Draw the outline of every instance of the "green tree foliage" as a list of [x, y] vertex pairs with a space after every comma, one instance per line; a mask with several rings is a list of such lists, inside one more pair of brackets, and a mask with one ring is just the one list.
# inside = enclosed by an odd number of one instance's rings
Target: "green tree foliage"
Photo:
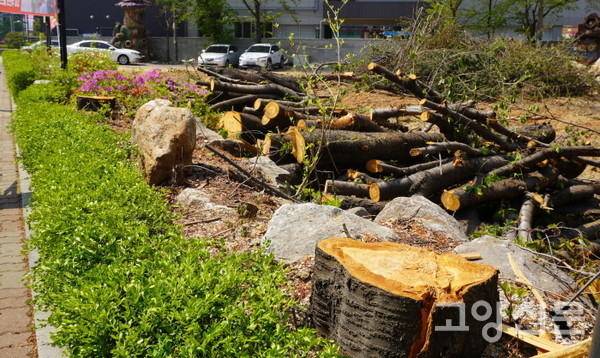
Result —
[[544, 28], [545, 20], [555, 19], [562, 11], [575, 9], [578, 0], [509, 0], [508, 12], [507, 15], [511, 21], [519, 26], [518, 31], [524, 34], [528, 40], [532, 40], [540, 39]]
[[477, 34], [485, 34], [488, 39], [492, 37], [497, 29], [507, 24], [508, 19], [506, 15], [510, 4], [510, 2], [506, 0], [481, 0], [483, 1], [473, 3], [473, 6], [463, 11], [462, 16], [465, 22], [466, 28]]
[[25, 40], [22, 33], [18, 32], [10, 32], [6, 34], [5, 38], [5, 42], [8, 48], [17, 49], [25, 45]]
[[232, 35], [231, 26], [236, 20], [236, 12], [231, 8], [226, 0], [189, 0], [189, 4], [191, 11], [187, 13], [187, 18], [195, 18], [198, 22], [198, 27], [202, 35], [211, 38], [213, 42], [230, 42]]

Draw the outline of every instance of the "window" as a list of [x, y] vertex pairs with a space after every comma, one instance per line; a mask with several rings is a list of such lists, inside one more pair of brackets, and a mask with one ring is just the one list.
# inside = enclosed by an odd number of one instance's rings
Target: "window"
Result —
[[[254, 35], [255, 25], [255, 21], [247, 21], [235, 23], [235, 36], [238, 38], [252, 38]], [[265, 30], [263, 37], [267, 38], [271, 38], [273, 35], [273, 25], [270, 21], [264, 24]]]

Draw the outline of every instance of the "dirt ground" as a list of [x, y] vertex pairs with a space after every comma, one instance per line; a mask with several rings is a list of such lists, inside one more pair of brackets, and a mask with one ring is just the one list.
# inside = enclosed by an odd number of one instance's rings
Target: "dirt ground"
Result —
[[[190, 187], [200, 189], [210, 196], [213, 204], [222, 205], [234, 210], [238, 214], [234, 215], [227, 211], [209, 210], [202, 208], [186, 208], [173, 204], [173, 211], [181, 214], [180, 223], [186, 236], [190, 238], [223, 238], [231, 249], [238, 252], [257, 248], [267, 228], [268, 222], [276, 209], [287, 201], [228, 178], [227, 172], [228, 164], [200, 145], [194, 155], [194, 168], [187, 173], [184, 184], [179, 186], [171, 186], [170, 200], [184, 189]], [[548, 121], [554, 126], [558, 134], [557, 142], [565, 145], [567, 142], [600, 146], [600, 100], [593, 98], [553, 98], [540, 103], [523, 103], [517, 106], [513, 106], [510, 113], [512, 125], [520, 125], [518, 118], [524, 109], [534, 104], [539, 106], [539, 116], [533, 121]], [[418, 101], [414, 98], [398, 95], [376, 90], [367, 92], [356, 92], [350, 89], [343, 97], [340, 104], [347, 109], [360, 112], [373, 108], [394, 106], [417, 105]], [[288, 276], [292, 284], [290, 294], [300, 302], [296, 314], [300, 323], [304, 321], [311, 290], [312, 257], [308, 258], [290, 267]], [[504, 337], [501, 341], [491, 346], [485, 357], [529, 357], [537, 352], [512, 338]], [[406, 234], [407, 226], [411, 230], [419, 230], [405, 222], [404, 225], [391, 224], [390, 227], [404, 237], [406, 244], [427, 247], [439, 251], [447, 251], [452, 249], [457, 243], [440, 240], [419, 240], [417, 236]], [[199, 74], [174, 66], [162, 69], [177, 81], [184, 81]], [[600, 181], [600, 168], [588, 167], [580, 177]], [[576, 338], [580, 339], [589, 337], [593, 323], [593, 315], [587, 315], [583, 327], [584, 333]], [[241, 213], [247, 203], [258, 206], [257, 214], [247, 217]], [[404, 118], [405, 124], [413, 129], [423, 125], [418, 118]], [[480, 104], [478, 108], [491, 109], [493, 104]], [[535, 307], [534, 297], [523, 299]], [[537, 327], [552, 332], [554, 327]], [[438, 246], [426, 243], [439, 242]], [[561, 339], [554, 335], [555, 341]]]

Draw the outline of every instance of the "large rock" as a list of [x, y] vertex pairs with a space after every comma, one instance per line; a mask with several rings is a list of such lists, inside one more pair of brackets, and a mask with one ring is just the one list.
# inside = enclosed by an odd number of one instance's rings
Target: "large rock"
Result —
[[347, 237], [344, 226], [353, 239], [389, 241], [394, 241], [399, 238], [392, 230], [335, 207], [308, 203], [303, 204], [284, 204], [276, 211], [268, 224], [268, 228], [263, 239], [263, 244], [267, 245], [267, 251], [275, 254], [276, 258], [287, 263], [295, 262], [309, 255], [314, 255], [316, 244], [325, 239], [339, 237]]
[[289, 187], [289, 183], [293, 180], [292, 174], [288, 171], [279, 166], [271, 159], [265, 156], [260, 156], [241, 160], [238, 162], [247, 170], [252, 173], [256, 171], [260, 174], [259, 176], [265, 179], [271, 185], [279, 188], [286, 189]]
[[139, 149], [142, 156], [142, 164], [148, 184], [158, 185], [170, 179], [178, 166], [192, 164], [192, 156], [196, 141], [196, 121], [189, 109], [172, 107], [169, 100], [158, 99], [149, 102], [140, 107], [136, 113], [132, 126], [132, 141]]
[[531, 283], [534, 287], [559, 295], [572, 287], [575, 287], [573, 279], [554, 265], [547, 262], [539, 262], [536, 258], [535, 254], [522, 248], [511, 241], [507, 240], [498, 239], [491, 236], [484, 236], [459, 246], [453, 250], [457, 253], [480, 253], [481, 259], [473, 262], [489, 265], [497, 268], [500, 272], [500, 281], [522, 281], [515, 273], [510, 262], [508, 255], [509, 253], [524, 275]]
[[192, 188], [185, 188], [176, 196], [174, 202], [177, 204], [182, 205], [186, 207], [193, 207], [198, 209], [209, 210], [227, 210], [234, 214], [234, 210], [226, 206], [213, 204], [209, 196], [202, 191], [198, 189]]
[[415, 195], [410, 197], [398, 197], [389, 202], [377, 216], [374, 221], [379, 222], [392, 219], [399, 219], [408, 218], [417, 220], [424, 226], [434, 231], [442, 233], [456, 241], [462, 241], [467, 242], [468, 238], [461, 228], [460, 223], [439, 206], [422, 196]]

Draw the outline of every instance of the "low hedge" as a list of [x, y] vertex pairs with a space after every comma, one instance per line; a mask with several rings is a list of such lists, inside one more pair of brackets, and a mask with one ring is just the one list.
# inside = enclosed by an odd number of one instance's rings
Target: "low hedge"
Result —
[[[39, 293], [35, 302], [52, 313], [47, 321], [58, 329], [53, 336], [54, 344], [66, 348], [68, 354], [77, 357], [262, 357], [338, 356], [338, 348], [306, 328], [293, 329], [289, 325], [288, 309], [296, 303], [281, 291], [286, 285], [283, 268], [264, 252], [240, 253], [227, 252], [221, 243], [199, 238], [188, 240], [184, 238], [160, 192], [146, 184], [130, 158], [131, 150], [128, 140], [99, 123], [99, 117], [79, 112], [54, 100], [41, 101], [52, 89], [53, 84], [40, 84], [12, 92], [16, 95], [17, 108], [12, 121], [14, 134], [21, 151], [22, 162], [31, 176], [33, 205], [29, 223], [34, 232], [27, 245], [39, 252], [40, 262], [32, 271], [32, 287]], [[19, 56], [5, 56], [4, 60], [10, 82], [15, 78], [12, 71], [24, 71], [25, 65], [12, 63]], [[219, 254], [210, 254], [215, 247], [219, 248]]]

